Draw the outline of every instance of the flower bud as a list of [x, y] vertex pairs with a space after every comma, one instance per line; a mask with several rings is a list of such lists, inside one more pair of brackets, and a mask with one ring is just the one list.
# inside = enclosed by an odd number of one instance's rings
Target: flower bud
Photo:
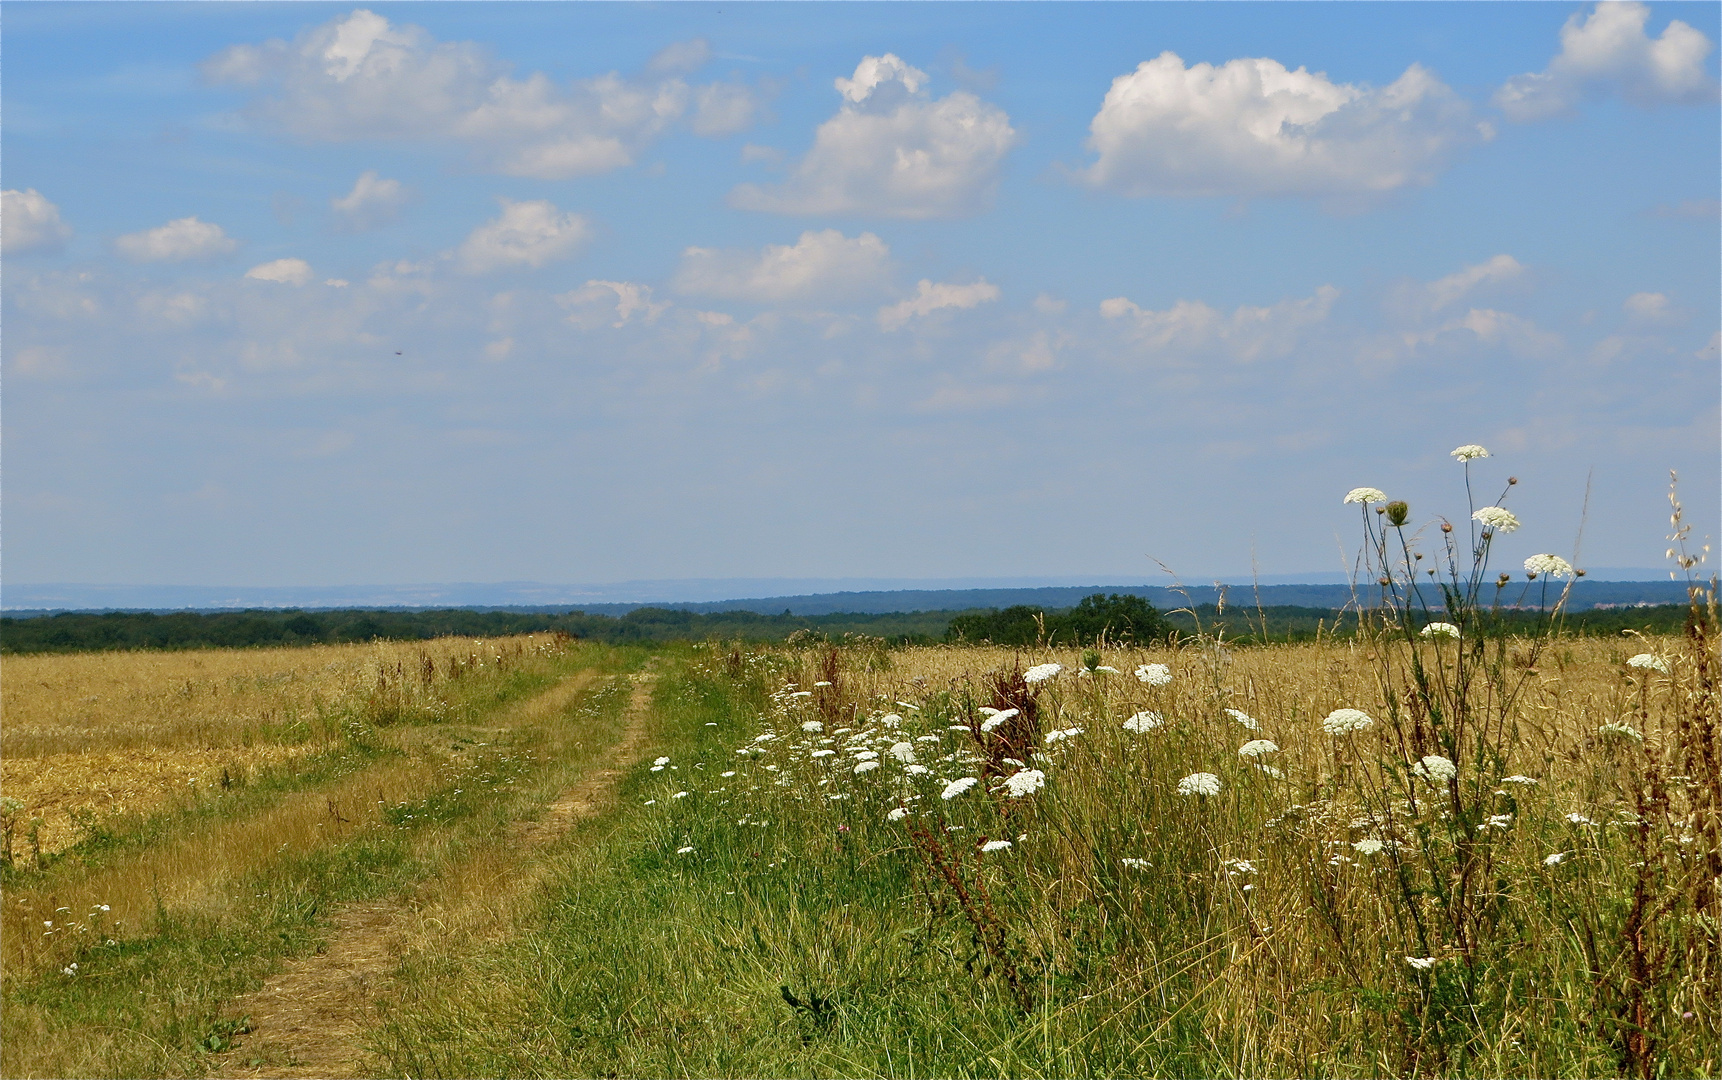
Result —
[[1441, 530], [1444, 534], [1449, 534], [1453, 531], [1453, 527], [1450, 522], [1442, 521]]
[[1405, 525], [1409, 516], [1409, 505], [1403, 501], [1394, 501], [1387, 504], [1385, 508], [1388, 522], [1396, 527]]
[[1511, 476], [1508, 479], [1509, 486], [1515, 485], [1519, 482], [1517, 477]]

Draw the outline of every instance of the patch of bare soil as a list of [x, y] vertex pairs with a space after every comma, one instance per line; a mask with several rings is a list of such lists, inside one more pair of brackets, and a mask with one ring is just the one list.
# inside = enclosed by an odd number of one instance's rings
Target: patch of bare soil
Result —
[[[228, 1015], [249, 1016], [251, 1029], [224, 1061], [233, 1075], [262, 1078], [349, 1078], [364, 1075], [363, 1035], [375, 1021], [377, 1005], [391, 994], [393, 974], [422, 918], [418, 905], [396, 899], [346, 905], [333, 916], [329, 940], [320, 952], [291, 963], [257, 991], [232, 1002]], [[530, 858], [533, 851], [559, 837], [580, 820], [596, 815], [612, 797], [615, 784], [643, 746], [652, 675], [638, 675], [626, 710], [623, 736], [571, 787], [558, 796], [537, 820], [516, 822], [506, 856], [515, 872], [498, 876], [493, 865], [487, 877], [506, 880], [509, 891], [523, 891], [541, 877]], [[549, 690], [545, 696], [573, 693], [576, 686]], [[443, 876], [458, 878], [462, 872], [457, 867]]]

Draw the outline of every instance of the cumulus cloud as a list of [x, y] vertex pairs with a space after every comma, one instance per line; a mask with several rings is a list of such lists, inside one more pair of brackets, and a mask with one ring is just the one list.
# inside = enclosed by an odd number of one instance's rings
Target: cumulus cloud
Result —
[[1381, 192], [1430, 183], [1458, 148], [1478, 136], [1465, 103], [1428, 70], [1414, 64], [1386, 88], [1332, 82], [1325, 74], [1289, 69], [1271, 58], [1235, 59], [1219, 66], [1201, 62], [1188, 67], [1169, 50], [1114, 80], [1091, 124], [1088, 145], [1099, 157], [1080, 175], [1090, 185], [1136, 196], [1330, 196]]
[[839, 111], [816, 130], [814, 146], [782, 185], [741, 184], [731, 192], [730, 204], [742, 209], [795, 214], [863, 214], [916, 219], [961, 216], [983, 208], [995, 183], [1002, 160], [1017, 138], [1005, 111], [964, 90], [936, 99], [927, 90], [927, 75], [890, 53], [863, 57], [852, 78], [837, 78], [834, 84], [843, 101]]
[[682, 293], [762, 303], [827, 299], [877, 291], [883, 284], [890, 268], [889, 248], [878, 236], [867, 231], [852, 239], [833, 229], [803, 232], [795, 245], [769, 245], [760, 250], [725, 250], [691, 247], [685, 249], [673, 286]]
[[19, 254], [29, 251], [58, 251], [70, 237], [72, 230], [61, 219], [58, 207], [33, 188], [24, 190], [8, 189], [0, 193], [0, 254]]
[[1644, 31], [1651, 9], [1639, 2], [1597, 3], [1588, 15], [1574, 13], [1560, 30], [1561, 51], [1542, 72], [1526, 73], [1508, 80], [1495, 94], [1495, 102], [1512, 121], [1529, 122], [1567, 113], [1588, 96], [1617, 92], [1636, 105], [1648, 107], [1664, 103], [1712, 101], [1717, 89], [1705, 70], [1705, 60], [1713, 46], [1702, 32], [1679, 20], [1671, 20], [1659, 37], [1652, 38]]
[[1122, 327], [1128, 340], [1141, 351], [1155, 358], [1182, 359], [1215, 356], [1246, 362], [1289, 353], [1307, 329], [1326, 321], [1340, 290], [1325, 284], [1307, 298], [1287, 300], [1271, 306], [1239, 306], [1229, 315], [1201, 301], [1180, 300], [1166, 310], [1146, 310], [1123, 296], [1106, 300], [1098, 306], [1102, 317]]
[[654, 323], [672, 305], [654, 300], [652, 286], [637, 283], [602, 280], [588, 280], [581, 288], [556, 296], [555, 302], [568, 311], [567, 321], [581, 328], [589, 330], [605, 325], [618, 329], [636, 321], [647, 324]]
[[1623, 308], [1629, 316], [1640, 321], [1653, 323], [1671, 321], [1675, 315], [1669, 297], [1664, 294], [1655, 292], [1640, 292], [1631, 295], [1624, 301]]
[[301, 287], [309, 283], [315, 276], [311, 266], [304, 260], [297, 258], [283, 258], [255, 266], [246, 272], [245, 278], [262, 281]]
[[887, 331], [900, 329], [913, 318], [926, 316], [940, 309], [970, 309], [982, 303], [996, 301], [1001, 293], [997, 286], [982, 280], [966, 285], [936, 283], [923, 278], [918, 284], [917, 295], [895, 304], [880, 308], [876, 317], [880, 328]]
[[361, 231], [379, 227], [392, 221], [410, 196], [408, 190], [400, 181], [380, 177], [375, 170], [367, 170], [359, 176], [352, 190], [346, 195], [331, 199], [331, 209], [343, 227], [353, 231]]
[[498, 217], [474, 229], [459, 249], [458, 255], [464, 269], [472, 273], [524, 268], [539, 269], [550, 262], [571, 256], [589, 239], [592, 229], [582, 215], [561, 212], [548, 200], [516, 201], [499, 197], [502, 212]]
[[305, 32], [296, 41], [234, 46], [206, 60], [202, 70], [210, 81], [260, 89], [247, 113], [255, 122], [303, 139], [336, 141], [375, 138], [450, 140], [469, 147], [482, 166], [511, 175], [560, 180], [603, 172], [630, 164], [643, 148], [674, 125], [686, 121], [698, 135], [727, 135], [751, 125], [758, 106], [752, 89], [731, 83], [691, 86], [679, 76], [705, 62], [711, 53], [703, 41], [667, 48], [641, 78], [612, 73], [560, 85], [540, 71], [518, 79], [485, 50], [469, 42], [439, 42], [419, 26], [396, 24], [370, 10], [358, 9]]
[[175, 261], [210, 258], [229, 253], [237, 248], [239, 242], [227, 236], [220, 225], [200, 221], [196, 216], [173, 220], [154, 229], [120, 236], [115, 241], [115, 248], [123, 256], [136, 262]]
[[1513, 256], [1502, 253], [1431, 282], [1405, 282], [1392, 293], [1390, 305], [1400, 317], [1414, 321], [1426, 319], [1452, 307], [1481, 288], [1523, 278], [1525, 268]]

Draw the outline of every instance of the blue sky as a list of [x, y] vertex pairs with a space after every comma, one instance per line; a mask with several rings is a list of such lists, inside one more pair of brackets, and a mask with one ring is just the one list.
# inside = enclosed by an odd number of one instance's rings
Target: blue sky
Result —
[[1336, 571], [1355, 536], [1343, 493], [1365, 484], [1408, 499], [1419, 522], [1465, 513], [1456, 444], [1484, 443], [1495, 455], [1471, 467], [1493, 487], [1517, 475], [1508, 559], [1552, 550], [1586, 566], [1656, 566], [1665, 547], [1667, 470], [1677, 469], [1696, 531], [1714, 534], [1718, 517], [1719, 133], [1715, 4], [709, 4], [5, 4], [3, 18], [5, 580], [254, 585], [729, 577], [1156, 578], [1156, 558], [1189, 578]]

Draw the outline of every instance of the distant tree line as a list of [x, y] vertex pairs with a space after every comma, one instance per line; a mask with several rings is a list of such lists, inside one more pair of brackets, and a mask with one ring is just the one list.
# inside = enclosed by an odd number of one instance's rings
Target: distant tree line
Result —
[[[1096, 642], [1147, 644], [1172, 635], [1224, 629], [1227, 638], [1241, 642], [1310, 640], [1320, 631], [1345, 634], [1355, 628], [1355, 617], [1323, 608], [1205, 606], [1161, 613], [1140, 596], [1094, 594], [1068, 610], [1023, 606], [962, 612], [925, 612], [804, 616], [733, 611], [705, 613], [645, 606], [621, 616], [551, 611], [370, 609], [72, 613], [0, 617], [0, 654], [128, 650], [292, 646], [460, 636], [491, 637], [532, 632], [557, 632], [608, 643], [649, 643], [694, 640], [782, 641], [795, 634], [835, 640], [852, 633], [903, 644], [984, 643], [1024, 648], [1040, 641], [1064, 647]], [[1682, 604], [1655, 607], [1590, 610], [1565, 617], [1565, 627], [1572, 633], [1614, 635], [1624, 631], [1679, 633], [1686, 613]], [[1506, 616], [1505, 630], [1531, 629], [1541, 616], [1524, 611]]]

